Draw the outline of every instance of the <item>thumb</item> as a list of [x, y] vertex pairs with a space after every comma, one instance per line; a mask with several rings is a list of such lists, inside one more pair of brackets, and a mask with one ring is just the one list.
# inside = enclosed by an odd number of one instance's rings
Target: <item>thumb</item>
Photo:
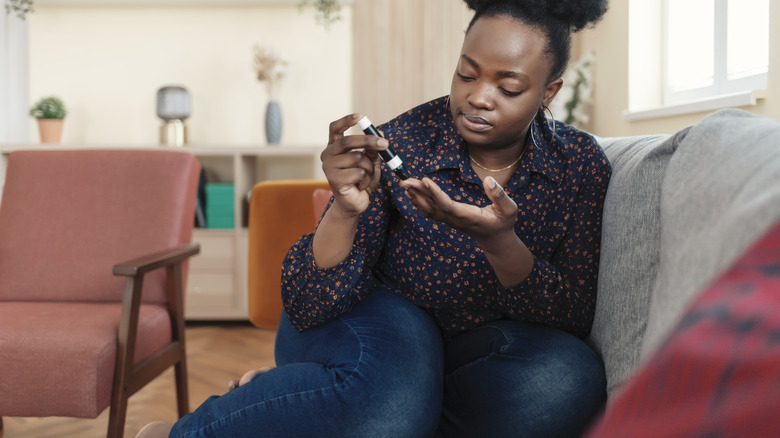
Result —
[[483, 182], [483, 187], [488, 197], [497, 209], [502, 213], [508, 215], [517, 213], [517, 205], [506, 193], [498, 182], [492, 176], [487, 176]]

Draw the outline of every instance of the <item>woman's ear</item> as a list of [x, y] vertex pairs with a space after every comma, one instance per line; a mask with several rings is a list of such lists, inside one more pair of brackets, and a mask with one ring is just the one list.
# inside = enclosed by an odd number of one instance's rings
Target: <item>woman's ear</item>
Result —
[[548, 84], [545, 90], [541, 108], [545, 108], [549, 106], [553, 99], [562, 87], [563, 83], [563, 78], [558, 78]]

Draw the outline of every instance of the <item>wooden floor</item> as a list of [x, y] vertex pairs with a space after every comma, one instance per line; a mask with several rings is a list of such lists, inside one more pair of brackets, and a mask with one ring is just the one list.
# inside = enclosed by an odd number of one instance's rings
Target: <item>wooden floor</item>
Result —
[[[265, 366], [273, 366], [273, 346], [275, 331], [259, 329], [248, 324], [236, 323], [188, 324], [186, 331], [190, 400], [190, 409], [194, 409], [209, 396], [226, 392], [229, 380], [238, 379], [247, 370]], [[56, 417], [34, 418], [3, 417], [3, 428], [0, 432], [0, 438], [65, 438], [69, 437], [88, 438], [106, 437], [109, 408], [96, 419], [77, 419]], [[132, 438], [147, 423], [157, 420], [172, 422], [176, 421], [175, 387], [172, 368], [130, 398], [125, 429], [125, 438]]]

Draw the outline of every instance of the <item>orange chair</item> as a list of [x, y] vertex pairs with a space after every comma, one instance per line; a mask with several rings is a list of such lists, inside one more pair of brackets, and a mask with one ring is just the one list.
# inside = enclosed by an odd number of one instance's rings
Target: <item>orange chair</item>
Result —
[[128, 398], [170, 366], [175, 367], [179, 417], [189, 412], [182, 299], [187, 269], [186, 259], [199, 252], [199, 245], [191, 243], [197, 185], [200, 165], [192, 153], [165, 149], [16, 150], [9, 155], [0, 213], [0, 415], [26, 417], [55, 416], [94, 418], [110, 405], [108, 437], [123, 437]]
[[313, 231], [318, 220], [325, 208], [330, 197], [329, 186], [326, 181], [296, 180], [266, 181], [258, 183], [252, 188], [249, 213], [248, 293], [250, 320], [256, 327], [276, 329], [283, 308], [280, 289], [281, 275], [283, 260], [290, 247], [303, 235]]

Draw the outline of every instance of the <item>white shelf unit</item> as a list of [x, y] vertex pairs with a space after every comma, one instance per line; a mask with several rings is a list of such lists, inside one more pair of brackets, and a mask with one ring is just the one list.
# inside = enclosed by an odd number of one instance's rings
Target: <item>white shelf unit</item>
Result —
[[256, 182], [267, 180], [298, 179], [324, 179], [319, 158], [321, 147], [266, 146], [268, 147], [227, 149], [221, 148], [191, 148], [205, 169], [208, 182], [231, 182], [235, 185], [234, 196], [234, 229], [221, 229], [195, 228], [192, 240], [201, 244], [201, 255], [192, 259], [188, 281], [185, 305], [185, 317], [190, 320], [232, 320], [248, 318], [247, 296], [248, 260], [248, 232], [246, 226], [248, 203], [247, 195]]
[[[272, 146], [232, 148], [224, 147], [184, 147], [197, 156], [206, 174], [208, 182], [234, 183], [234, 229], [194, 228], [193, 241], [201, 244], [201, 253], [190, 260], [185, 303], [185, 317], [189, 320], [248, 320], [247, 290], [248, 264], [248, 234], [245, 219], [248, 214], [248, 194], [255, 183], [266, 180], [301, 179], [324, 179], [319, 158], [321, 147], [279, 145]], [[1, 145], [0, 150], [0, 184], [4, 184], [7, 157], [14, 149], [60, 149], [77, 147], [53, 147], [34, 145]]]

